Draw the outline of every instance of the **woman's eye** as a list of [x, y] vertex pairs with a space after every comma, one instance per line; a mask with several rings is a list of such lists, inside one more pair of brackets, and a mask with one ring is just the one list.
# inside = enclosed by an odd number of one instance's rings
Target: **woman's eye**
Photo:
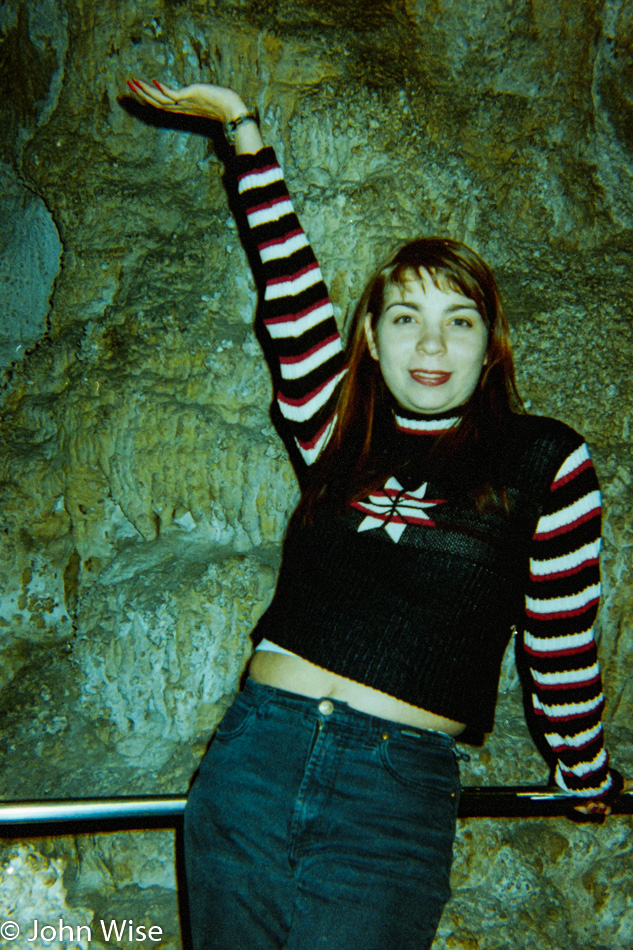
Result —
[[400, 314], [395, 316], [394, 321], [395, 324], [405, 324], [413, 322], [413, 317], [409, 314]]
[[471, 319], [466, 317], [456, 317], [452, 320], [452, 324], [459, 327], [472, 327], [473, 323]]

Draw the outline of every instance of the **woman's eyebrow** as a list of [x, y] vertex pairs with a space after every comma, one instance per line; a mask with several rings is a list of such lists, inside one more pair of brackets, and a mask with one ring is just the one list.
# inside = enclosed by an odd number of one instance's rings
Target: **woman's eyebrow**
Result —
[[452, 304], [447, 307], [445, 312], [451, 313], [456, 311], [463, 310], [474, 310], [479, 313], [478, 308], [474, 301], [469, 300], [469, 301], [462, 303], [456, 303]]
[[[473, 310], [479, 313], [478, 308], [474, 301], [469, 300], [462, 303], [453, 303], [448, 305], [444, 310], [445, 313], [451, 313], [464, 310]], [[393, 307], [406, 307], [418, 311], [423, 309], [420, 304], [413, 301], [403, 300], [398, 300], [391, 303], [384, 308], [383, 312], [385, 313]]]
[[385, 307], [383, 312], [386, 312], [393, 307], [404, 306], [414, 310], [420, 311], [421, 309], [420, 305], [414, 302], [405, 300], [397, 300], [399, 301], [394, 301], [386, 307]]

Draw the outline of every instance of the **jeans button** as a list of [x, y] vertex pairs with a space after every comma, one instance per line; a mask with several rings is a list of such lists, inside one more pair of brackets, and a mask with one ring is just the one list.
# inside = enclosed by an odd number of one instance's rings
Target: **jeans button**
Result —
[[332, 701], [328, 699], [324, 699], [319, 702], [318, 709], [321, 714], [327, 716], [331, 715], [334, 709], [334, 705]]

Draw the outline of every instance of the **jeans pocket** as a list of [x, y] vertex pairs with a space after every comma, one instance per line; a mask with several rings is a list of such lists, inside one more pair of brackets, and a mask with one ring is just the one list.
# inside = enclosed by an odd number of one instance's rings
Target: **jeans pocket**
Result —
[[256, 711], [245, 698], [242, 694], [238, 694], [231, 706], [228, 708], [223, 718], [220, 722], [217, 728], [214, 736], [215, 740], [225, 741], [235, 738], [243, 733], [254, 716]]
[[428, 747], [423, 740], [405, 737], [391, 737], [382, 741], [380, 749], [380, 755], [383, 767], [398, 783], [412, 789], [437, 793], [442, 796], [449, 796], [454, 800], [458, 796], [459, 788], [458, 773], [454, 753], [448, 749]]

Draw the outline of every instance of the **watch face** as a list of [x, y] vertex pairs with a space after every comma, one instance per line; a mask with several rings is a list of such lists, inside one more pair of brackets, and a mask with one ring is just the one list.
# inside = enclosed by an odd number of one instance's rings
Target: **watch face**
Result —
[[245, 122], [252, 121], [259, 125], [258, 113], [254, 111], [249, 111], [230, 120], [225, 126], [225, 136], [230, 145], [235, 145], [235, 134], [240, 125], [241, 125]]

